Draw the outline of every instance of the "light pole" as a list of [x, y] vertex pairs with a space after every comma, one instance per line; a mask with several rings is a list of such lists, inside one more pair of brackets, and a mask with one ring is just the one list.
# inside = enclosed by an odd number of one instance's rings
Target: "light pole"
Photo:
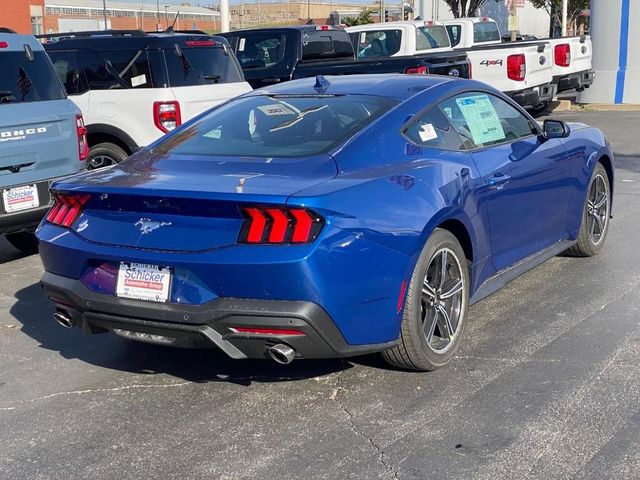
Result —
[[103, 7], [104, 25], [104, 30], [107, 30], [107, 15], [106, 4], [106, 0], [103, 0]]
[[167, 30], [169, 26], [168, 23], [168, 19], [167, 8], [171, 6], [167, 5], [165, 5], [164, 9], [165, 15], [165, 20], [166, 28]]
[[157, 17], [156, 15], [157, 22], [156, 27], [156, 31], [161, 31], [160, 17], [159, 0], [156, 0], [157, 6]]
[[568, 0], [563, 0], [562, 11], [562, 35], [563, 37], [567, 36], [567, 32], [568, 10]]
[[220, 24], [221, 32], [226, 32], [230, 31], [230, 19], [229, 10], [230, 12], [229, 4], [229, 0], [220, 0], [220, 6], [219, 10], [220, 16]]

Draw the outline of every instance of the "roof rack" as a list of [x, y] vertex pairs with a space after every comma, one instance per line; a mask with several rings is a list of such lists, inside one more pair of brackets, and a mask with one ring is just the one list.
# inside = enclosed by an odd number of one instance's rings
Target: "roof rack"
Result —
[[42, 38], [46, 39], [53, 38], [79, 38], [102, 37], [108, 36], [117, 37], [143, 37], [148, 35], [141, 30], [100, 30], [98, 31], [65, 32], [35, 35], [36, 38]]

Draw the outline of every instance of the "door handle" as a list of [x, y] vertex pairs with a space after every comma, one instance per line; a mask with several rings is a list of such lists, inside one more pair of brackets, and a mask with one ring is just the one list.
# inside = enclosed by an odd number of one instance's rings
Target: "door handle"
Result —
[[511, 177], [507, 175], [496, 174], [488, 179], [488, 184], [491, 190], [502, 190], [506, 184], [511, 180]]

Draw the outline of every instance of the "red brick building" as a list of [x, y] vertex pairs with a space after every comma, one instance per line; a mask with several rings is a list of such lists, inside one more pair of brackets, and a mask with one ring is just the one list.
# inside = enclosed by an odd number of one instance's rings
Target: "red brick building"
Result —
[[[189, 6], [165, 6], [167, 2], [157, 2], [153, 0], [139, 0], [135, 2], [127, 2], [106, 0], [107, 28], [116, 29], [139, 29], [147, 31], [152, 31], [159, 28], [163, 30], [172, 24], [177, 15], [175, 29], [186, 29], [201, 30], [209, 32], [219, 30], [219, 13], [206, 8]], [[104, 29], [104, 14], [102, 0], [45, 0], [45, 32], [52, 33], [71, 31], [96, 30]]]
[[[102, 0], [0, 0], [0, 26], [11, 28], [19, 33], [32, 34], [104, 29], [104, 13]], [[219, 13], [210, 9], [190, 6], [165, 6], [167, 2], [157, 2], [153, 0], [140, 0], [136, 2], [127, 2], [106, 0], [107, 12], [107, 28], [118, 29], [140, 29], [148, 31], [165, 28], [172, 24], [177, 14], [176, 29], [190, 29], [212, 32], [220, 29]]]
[[0, 26], [10, 28], [19, 33], [28, 34], [44, 33], [44, 4], [45, 0], [0, 0]]

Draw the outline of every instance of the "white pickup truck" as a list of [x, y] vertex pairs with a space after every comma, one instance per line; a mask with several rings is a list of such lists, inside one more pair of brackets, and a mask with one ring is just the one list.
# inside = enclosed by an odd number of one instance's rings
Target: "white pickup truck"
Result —
[[473, 78], [484, 82], [506, 93], [522, 106], [538, 108], [546, 106], [556, 94], [557, 86], [553, 81], [553, 50], [548, 41], [502, 43], [500, 31], [496, 22], [486, 16], [477, 18], [461, 18], [443, 22], [448, 32], [454, 50], [464, 50], [467, 54], [472, 67]]
[[561, 92], [574, 89], [578, 91], [582, 91], [592, 85], [595, 77], [595, 72], [591, 71], [592, 67], [592, 42], [590, 36], [583, 35], [581, 36], [565, 37], [536, 40], [541, 41], [548, 42], [551, 46], [554, 53], [554, 59], [552, 71], [553, 77], [553, 83], [558, 84], [558, 92]]
[[[531, 44], [548, 43], [552, 53], [551, 72], [553, 84], [557, 85], [558, 92], [574, 89], [583, 90], [591, 85], [594, 79], [594, 74], [591, 70], [592, 66], [592, 44], [590, 36], [576, 36], [550, 39], [541, 39], [520, 41], [505, 44], [511, 46]], [[444, 21], [454, 49], [465, 49], [490, 46], [500, 44], [502, 37], [497, 23], [489, 17], [480, 17], [478, 18], [466, 18]], [[474, 78], [485, 81], [481, 76], [482, 72], [478, 72]]]
[[351, 38], [355, 52], [358, 58], [401, 56], [408, 56], [426, 53], [432, 53], [451, 50], [451, 43], [446, 29], [443, 23], [432, 21], [395, 21], [397, 22], [376, 23], [349, 27], [345, 29]]

